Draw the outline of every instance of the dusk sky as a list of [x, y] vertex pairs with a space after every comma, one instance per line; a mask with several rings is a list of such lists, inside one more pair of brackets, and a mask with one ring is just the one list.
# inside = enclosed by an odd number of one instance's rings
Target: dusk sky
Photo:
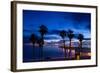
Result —
[[28, 37], [33, 33], [34, 33], [39, 36], [40, 36], [39, 31], [38, 33], [39, 29], [39, 26], [43, 24], [44, 25], [48, 28], [48, 32], [45, 36], [45, 40], [49, 40], [53, 39], [56, 40], [61, 38], [58, 34], [58, 33], [60, 30], [64, 30], [68, 31], [70, 29], [74, 31], [74, 34], [82, 33], [83, 34], [85, 38], [90, 38], [91, 34], [91, 25], [90, 27], [91, 23], [91, 14], [89, 13], [83, 13], [67, 12], [63, 12], [47, 11], [41, 11], [27, 10], [23, 10], [23, 35], [24, 37]]

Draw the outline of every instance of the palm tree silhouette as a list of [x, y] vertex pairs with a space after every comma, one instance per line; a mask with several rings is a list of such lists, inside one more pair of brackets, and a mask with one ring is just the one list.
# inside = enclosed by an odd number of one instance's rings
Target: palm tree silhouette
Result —
[[39, 47], [42, 47], [42, 39], [39, 38], [37, 41], [37, 42], [39, 45]]
[[80, 55], [80, 51], [82, 48], [82, 42], [84, 38], [83, 34], [79, 34], [78, 36], [79, 44], [79, 49], [80, 47], [79, 53], [79, 57]]
[[68, 32], [68, 37], [70, 42], [69, 45], [69, 56], [70, 58], [71, 50], [71, 46], [72, 48], [71, 43], [72, 39], [74, 36], [73, 31], [69, 29]]
[[60, 31], [60, 36], [62, 37], [63, 41], [64, 53], [66, 59], [66, 52], [65, 43], [65, 39], [66, 35], [67, 35], [65, 30], [61, 30], [63, 31]]
[[34, 47], [35, 49], [35, 44], [37, 40], [37, 38], [35, 34], [33, 33], [32, 33], [29, 39], [31, 41], [33, 45], [33, 60], [34, 58], [34, 54], [35, 56], [34, 52], [35, 53]]
[[29, 39], [32, 43], [33, 44], [33, 48], [37, 40], [36, 35], [33, 33], [32, 33]]
[[44, 39], [44, 35], [48, 32], [48, 28], [44, 25], [41, 25], [39, 28], [39, 33], [40, 31], [41, 38], [39, 42], [40, 42], [41, 50], [41, 57], [43, 57], [43, 51]]

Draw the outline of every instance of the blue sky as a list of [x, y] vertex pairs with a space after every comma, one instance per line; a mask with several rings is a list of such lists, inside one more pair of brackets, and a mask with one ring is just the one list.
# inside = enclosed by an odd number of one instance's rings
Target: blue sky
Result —
[[59, 31], [62, 30], [66, 30], [66, 31], [70, 29], [74, 31], [74, 34], [82, 33], [83, 34], [85, 38], [90, 38], [91, 34], [91, 25], [90, 27], [91, 23], [91, 14], [89, 13], [83, 13], [67, 12], [63, 12], [47, 11], [41, 11], [27, 10], [23, 10], [23, 35], [24, 37], [28, 37], [33, 33], [34, 33], [39, 36], [40, 36], [39, 31], [38, 33], [39, 27], [39, 26], [43, 24], [44, 25], [48, 28], [48, 34], [45, 35], [45, 39], [47, 40], [56, 39], [56, 40], [61, 38], [58, 34]]

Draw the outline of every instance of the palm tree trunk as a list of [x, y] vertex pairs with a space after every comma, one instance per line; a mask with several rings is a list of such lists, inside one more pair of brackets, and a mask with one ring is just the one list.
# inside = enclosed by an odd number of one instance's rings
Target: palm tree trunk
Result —
[[64, 50], [64, 55], [66, 59], [66, 49], [65, 44], [65, 40], [63, 38]]
[[71, 56], [70, 57], [71, 54], [71, 40], [70, 38], [69, 49], [69, 59]]
[[42, 37], [41, 41], [42, 39], [41, 51], [41, 59], [43, 59], [43, 48], [44, 40], [44, 36], [42, 34], [41, 38]]
[[82, 41], [80, 41], [80, 53], [79, 54], [81, 59], [81, 55], [82, 45]]
[[34, 46], [35, 48], [34, 43], [32, 43], [33, 45], [33, 61], [34, 59], [34, 52], [35, 54], [34, 48]]

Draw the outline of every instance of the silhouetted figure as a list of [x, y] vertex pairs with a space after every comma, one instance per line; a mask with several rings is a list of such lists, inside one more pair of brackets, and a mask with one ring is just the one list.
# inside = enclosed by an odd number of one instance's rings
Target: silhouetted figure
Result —
[[65, 59], [66, 57], [66, 50], [65, 43], [65, 39], [66, 35], [67, 35], [65, 30], [60, 31], [60, 34], [59, 34], [63, 40], [63, 43], [64, 53]]

